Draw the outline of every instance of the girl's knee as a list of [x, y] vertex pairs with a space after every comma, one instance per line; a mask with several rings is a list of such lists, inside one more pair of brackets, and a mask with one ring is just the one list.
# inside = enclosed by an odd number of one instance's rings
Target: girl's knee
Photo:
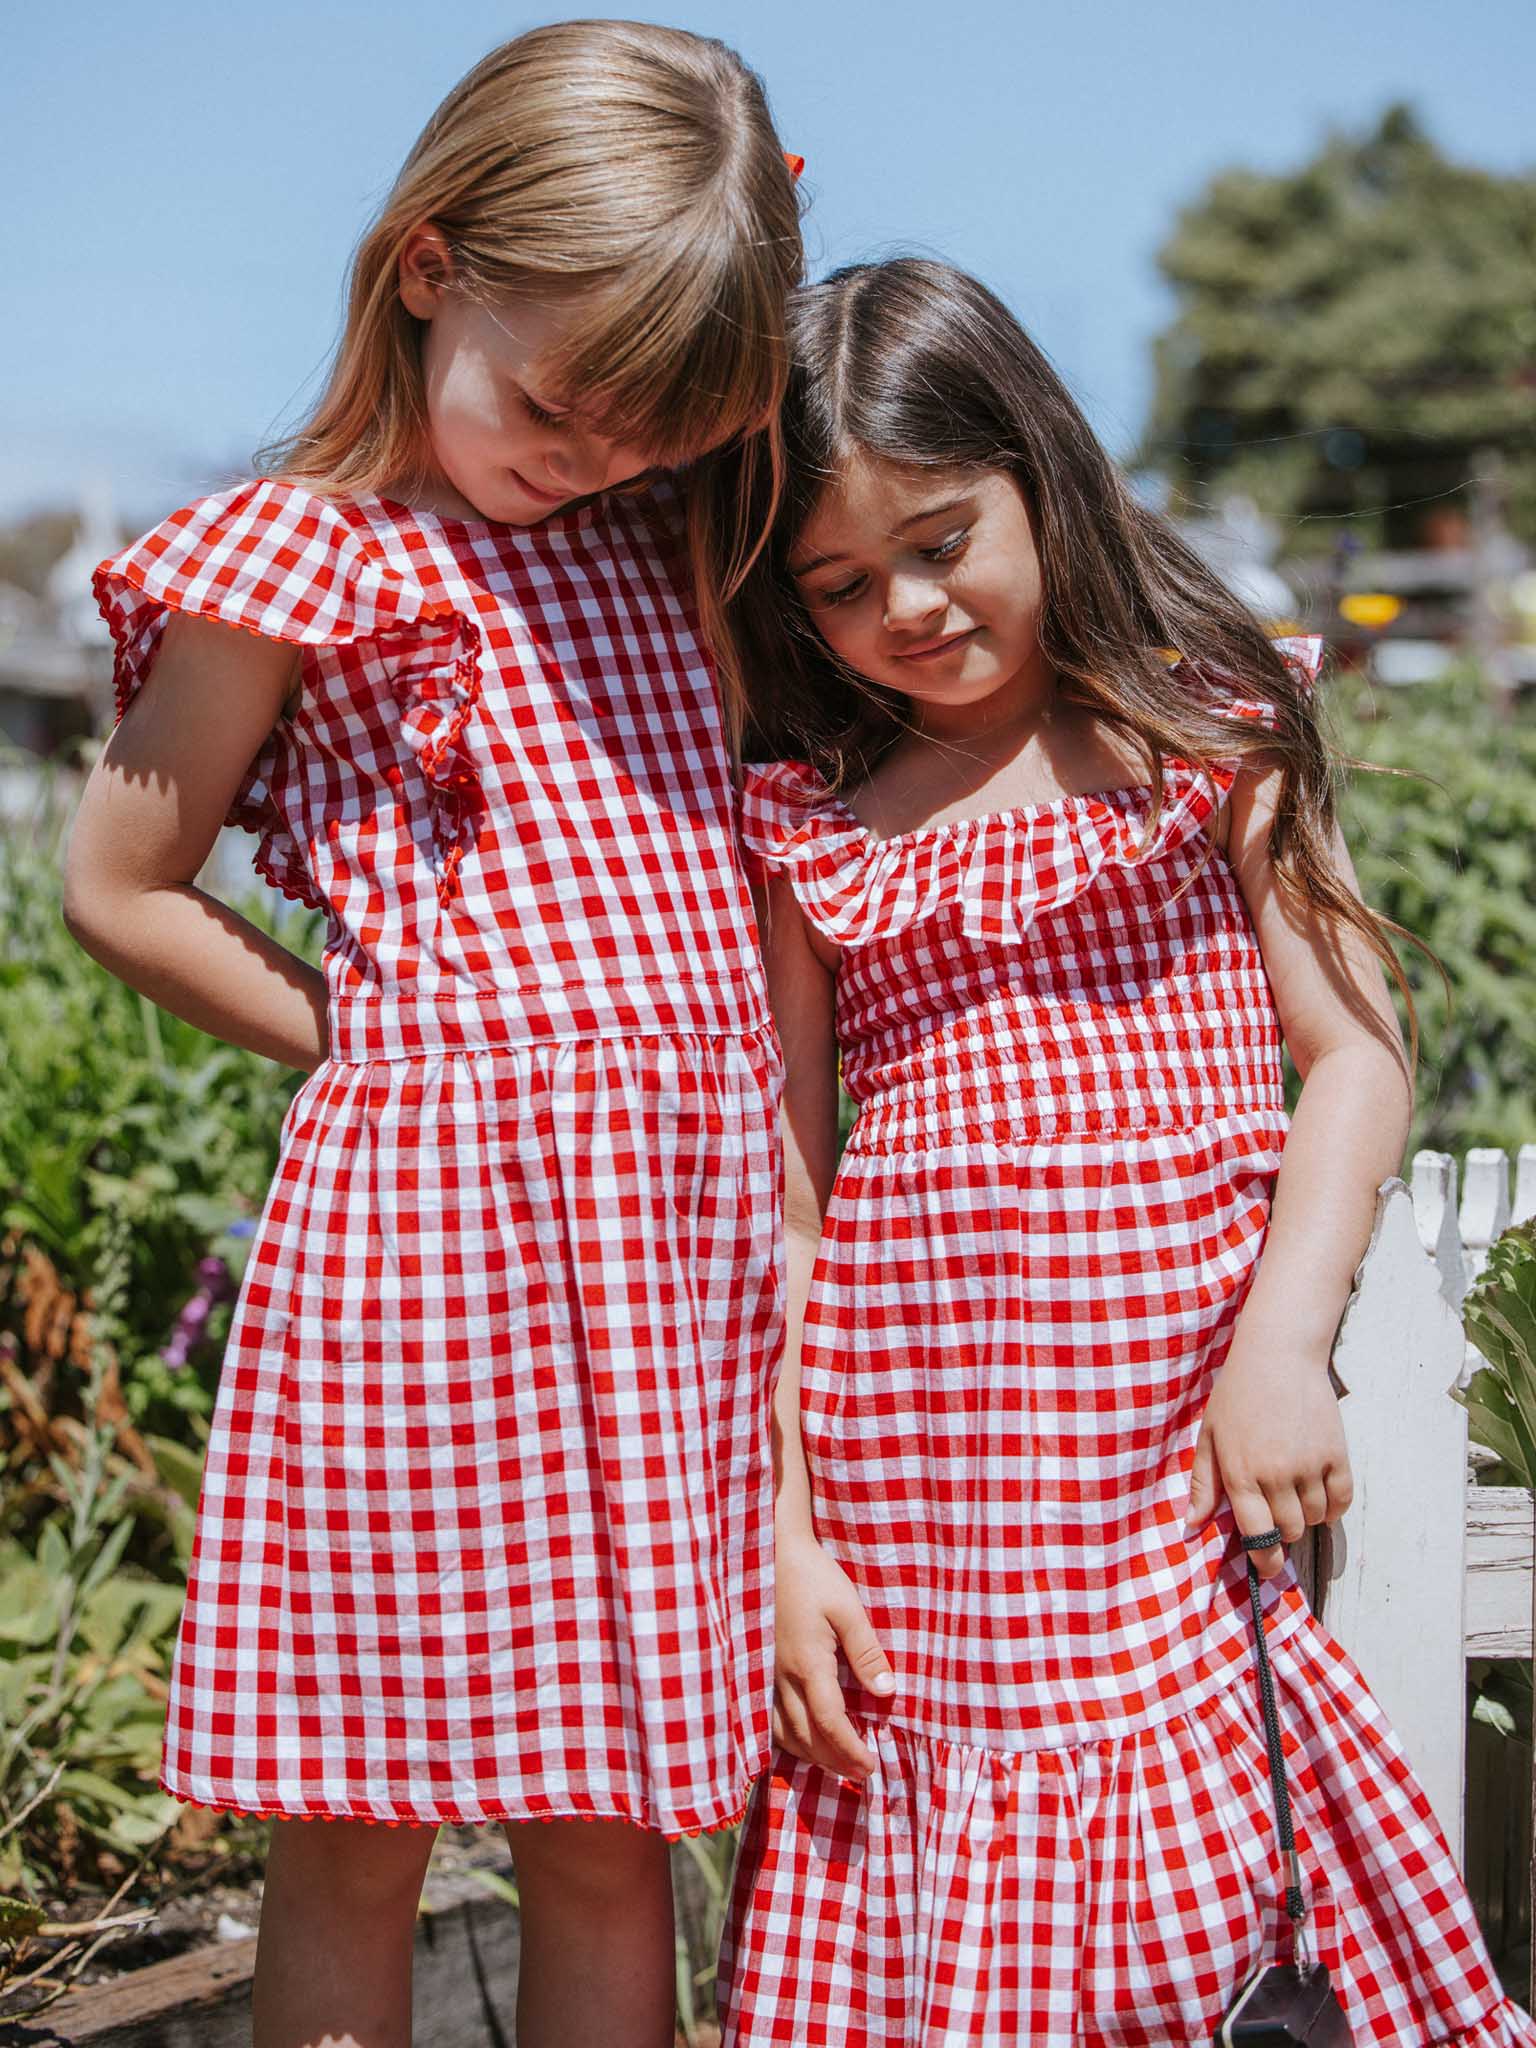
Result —
[[644, 1887], [669, 1881], [669, 1846], [662, 1835], [624, 1821], [563, 1819], [507, 1824], [505, 1831], [520, 1886], [528, 1889], [543, 1888], [597, 1900], [626, 1898]]
[[343, 1820], [278, 1820], [274, 1826], [267, 1867], [266, 1892], [276, 1888], [323, 1903], [328, 1911], [362, 1908], [372, 1912], [398, 1904], [414, 1913], [436, 1835], [436, 1828], [393, 1827]]

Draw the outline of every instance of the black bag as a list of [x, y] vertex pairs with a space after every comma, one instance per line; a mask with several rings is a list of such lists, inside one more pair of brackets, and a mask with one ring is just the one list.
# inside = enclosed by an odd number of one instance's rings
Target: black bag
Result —
[[1262, 1967], [1251, 1975], [1221, 2023], [1215, 2039], [1217, 2048], [1289, 2048], [1289, 2044], [1308, 2044], [1308, 2048], [1352, 2048], [1352, 2037], [1331, 1985], [1327, 1968], [1319, 1962], [1303, 1968], [1294, 1962]]
[[[1280, 1844], [1287, 1863], [1286, 1910], [1291, 1923], [1293, 1948], [1290, 1960], [1262, 1966], [1246, 1980], [1217, 2028], [1212, 2048], [1352, 2048], [1352, 2036], [1324, 1964], [1311, 1958], [1306, 1939], [1306, 1902], [1297, 1855], [1261, 1605], [1259, 1579], [1251, 1555], [1248, 1559], [1249, 1592], [1255, 1633], [1255, 1655]], [[1273, 1547], [1282, 1540], [1277, 1530], [1243, 1542], [1246, 1551]]]

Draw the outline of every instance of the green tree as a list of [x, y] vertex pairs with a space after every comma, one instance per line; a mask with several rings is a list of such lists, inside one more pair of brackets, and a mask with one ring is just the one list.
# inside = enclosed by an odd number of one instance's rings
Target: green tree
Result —
[[1404, 106], [1396, 106], [1365, 137], [1334, 136], [1311, 162], [1290, 175], [1224, 172], [1181, 217], [1158, 262], [1177, 295], [1177, 317], [1156, 343], [1156, 396], [1141, 458], [1192, 497], [1215, 485], [1248, 493], [1273, 514], [1314, 514], [1342, 516], [1376, 506], [1404, 506], [1362, 537], [1400, 546], [1415, 540], [1426, 501], [1457, 491], [1473, 472], [1478, 450], [1503, 451], [1512, 525], [1536, 538], [1536, 175], [1500, 176], [1447, 161]]

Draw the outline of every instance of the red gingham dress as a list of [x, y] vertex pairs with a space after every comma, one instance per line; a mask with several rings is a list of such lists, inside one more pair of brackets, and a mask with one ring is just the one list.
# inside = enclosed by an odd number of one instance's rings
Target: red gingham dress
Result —
[[[917, 2048], [1008, 2040], [1049, 2048], [1200, 2048], [1277, 1926], [1282, 1879], [1252, 1664], [1244, 1562], [1227, 1515], [1191, 1545], [1179, 1533], [1199, 1420], [1262, 1246], [1286, 1125], [1277, 1021], [1254, 933], [1230, 868], [1201, 830], [1232, 781], [1173, 764], [1147, 846], [1151, 793], [1135, 788], [1065, 799], [878, 840], [801, 764], [751, 771], [745, 810], [748, 845], [788, 878], [808, 920], [842, 948], [836, 1000], [844, 1080], [860, 1111], [831, 1198], [803, 1339], [803, 1430], [819, 1539], [851, 1575], [899, 1678], [889, 1706], [847, 1683], [850, 1711], [879, 1764], [863, 1789], [783, 1754], [756, 1796], [743, 1843], [720, 1980], [733, 2048]], [[1265, 1591], [1303, 1866], [1313, 1883], [1315, 1933], [1360, 2043], [1536, 2044], [1536, 2028], [1502, 1999], [1451, 1856], [1379, 1710], [1288, 1574]]]
[[731, 1820], [769, 1756], [771, 1517], [766, 1418], [779, 1324], [777, 1049], [767, 1011], [714, 682], [687, 613], [672, 511], [651, 498], [587, 504], [527, 530], [413, 514], [378, 500], [333, 504], [290, 485], [259, 481], [184, 509], [97, 572], [97, 594], [117, 642], [120, 704], [149, 676], [168, 610], [205, 615], [302, 648], [302, 697], [254, 762], [233, 816], [258, 833], [261, 872], [326, 915], [331, 1055], [296, 1096], [226, 1352], [168, 1713], [163, 1783], [182, 1798], [261, 1813], [418, 1823], [615, 1815], [676, 1836]]

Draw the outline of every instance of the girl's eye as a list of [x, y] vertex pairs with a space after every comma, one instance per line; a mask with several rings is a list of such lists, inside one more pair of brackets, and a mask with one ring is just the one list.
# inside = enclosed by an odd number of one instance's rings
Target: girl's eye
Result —
[[919, 550], [927, 559], [945, 561], [957, 558], [963, 551], [970, 538], [969, 528], [958, 532], [932, 547]]
[[567, 415], [554, 413], [541, 406], [526, 392], [521, 392], [522, 402], [531, 420], [536, 424], [543, 426], [561, 426]]
[[830, 589], [823, 589], [814, 593], [813, 602], [825, 606], [833, 606], [847, 602], [859, 593], [863, 586], [863, 577], [857, 577], [847, 584]]

